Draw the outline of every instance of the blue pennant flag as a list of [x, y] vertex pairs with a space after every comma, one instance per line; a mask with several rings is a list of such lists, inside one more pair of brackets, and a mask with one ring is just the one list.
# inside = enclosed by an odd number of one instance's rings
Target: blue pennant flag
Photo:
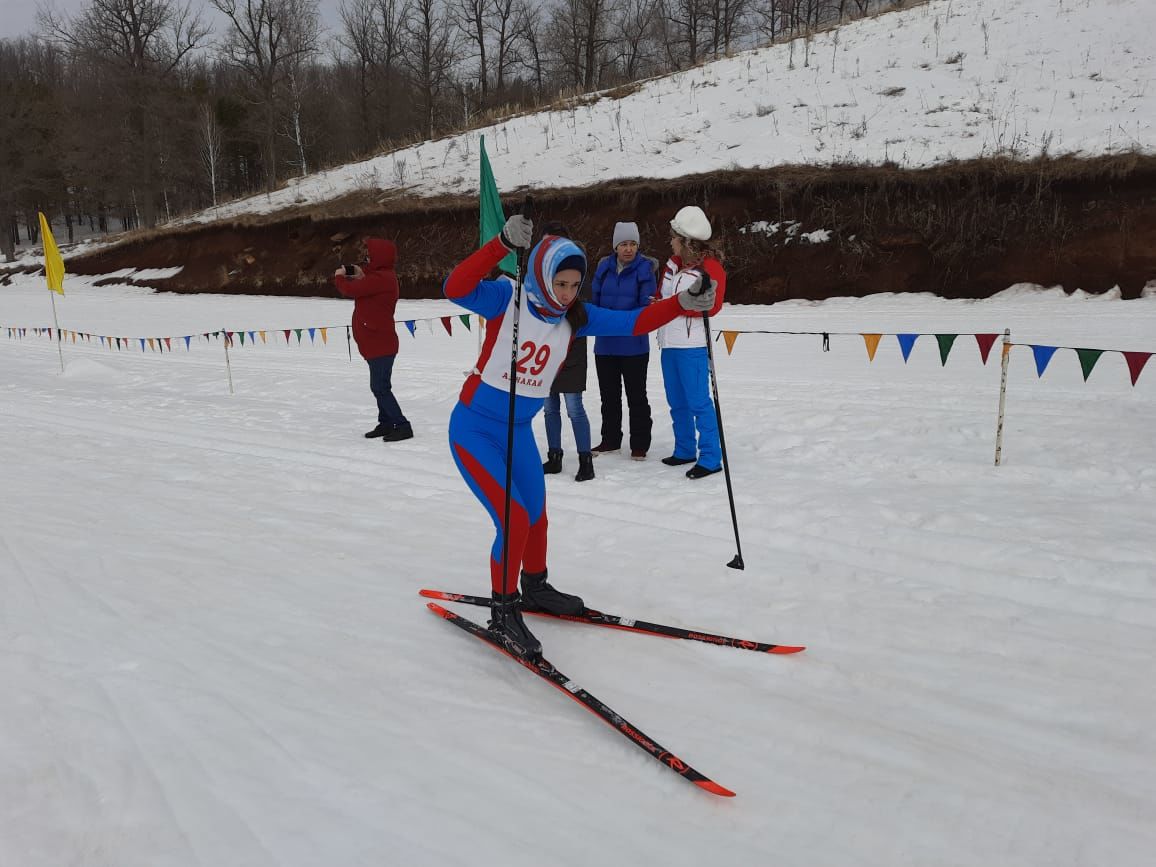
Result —
[[255, 344], [255, 331], [249, 331], [248, 333], [249, 339], [251, 343]]
[[904, 362], [907, 363], [909, 357], [913, 347], [920, 334], [897, 334], [897, 338], [900, 346]]
[[1042, 376], [1058, 347], [1037, 345], [1030, 345], [1034, 356], [1038, 377]]
[[143, 353], [145, 350], [146, 342], [146, 338], [139, 338], [140, 344]]
[[416, 323], [413, 319], [405, 322], [405, 324], [412, 336], [416, 337]]
[[308, 330], [311, 341], [311, 343], [314, 342], [315, 336], [315, 328], [311, 327]]
[[187, 336], [184, 336], [184, 340], [186, 344], [186, 348], [187, 352], [190, 349], [191, 335]]

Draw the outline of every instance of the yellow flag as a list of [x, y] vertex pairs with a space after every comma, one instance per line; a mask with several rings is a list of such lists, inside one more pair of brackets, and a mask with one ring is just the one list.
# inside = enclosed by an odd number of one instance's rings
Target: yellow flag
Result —
[[733, 351], [733, 347], [738, 336], [738, 332], [732, 331], [723, 331], [723, 336], [729, 356]]
[[49, 289], [63, 295], [63, 282], [65, 270], [62, 258], [50, 229], [48, 221], [42, 212], [38, 212], [44, 251], [46, 276]]
[[880, 334], [871, 334], [865, 333], [861, 335], [865, 341], [866, 349], [869, 359], [869, 361], [873, 361], [879, 343], [882, 335]]

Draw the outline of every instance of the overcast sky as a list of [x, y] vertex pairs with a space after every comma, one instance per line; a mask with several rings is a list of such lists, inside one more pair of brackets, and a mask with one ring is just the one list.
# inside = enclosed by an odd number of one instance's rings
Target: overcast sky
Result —
[[[32, 33], [36, 29], [37, 0], [0, 0], [0, 38], [11, 38]], [[337, 11], [340, 0], [318, 0], [322, 23], [332, 31], [337, 27], [339, 19]], [[52, 0], [54, 6], [57, 10], [70, 14], [74, 14], [88, 5], [88, 0]], [[220, 16], [204, 2], [205, 9], [204, 17], [212, 22], [215, 32], [224, 29], [220, 24]], [[201, 4], [200, 0], [193, 0], [194, 9]]]

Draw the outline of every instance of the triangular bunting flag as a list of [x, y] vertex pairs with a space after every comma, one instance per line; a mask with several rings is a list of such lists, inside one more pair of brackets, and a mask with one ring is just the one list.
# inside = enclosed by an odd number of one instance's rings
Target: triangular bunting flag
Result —
[[190, 351], [191, 335], [183, 337], [186, 345], [186, 351]]
[[237, 332], [239, 334], [240, 346], [244, 346], [246, 334], [247, 333], [243, 331]]
[[147, 338], [147, 343], [150, 350], [154, 350], [154, 339], [152, 338]]
[[1035, 359], [1038, 377], [1041, 377], [1058, 347], [1038, 345], [1030, 345]]
[[315, 341], [315, 335], [316, 327], [311, 327], [307, 329], [312, 343]]
[[974, 334], [979, 347], [983, 364], [986, 365], [990, 351], [995, 341], [1000, 336], [997, 334]]
[[74, 330], [71, 333], [71, 340], [73, 344], [75, 344], [77, 340], [77, 334]]
[[905, 333], [896, 335], [900, 346], [904, 362], [907, 363], [914, 344], [920, 335], [918, 334]]
[[1075, 350], [1079, 358], [1085, 383], [1104, 351], [1099, 349], [1087, 349], [1077, 348]]
[[146, 347], [146, 340], [143, 338], [139, 339], [142, 352], [144, 352]]
[[302, 329], [294, 329], [294, 332], [297, 338], [299, 346], [301, 344], [302, 338]]
[[941, 358], [941, 366], [945, 366], [954, 343], [958, 335], [954, 334], [935, 334], [937, 341]]
[[448, 334], [452, 337], [452, 324], [451, 317], [447, 316], [445, 317], [441, 317], [441, 321], [443, 326]]
[[289, 343], [290, 339], [291, 330], [285, 329], [283, 332], [287, 344]]
[[411, 336], [416, 337], [416, 324], [414, 320], [405, 321], [405, 325], [411, 334]]
[[729, 356], [733, 351], [733, 347], [737, 339], [739, 333], [735, 331], [723, 331], [722, 334]]
[[471, 331], [470, 314], [460, 314], [459, 318], [467, 329], [467, 331]]
[[260, 337], [262, 344], [266, 344], [267, 342], [266, 331], [260, 330], [258, 333]]
[[882, 336], [881, 334], [861, 334], [865, 342], [867, 353], [870, 361], [873, 361], [878, 345]]
[[256, 341], [255, 336], [255, 332], [253, 331], [249, 331], [248, 334], [250, 342], [255, 344]]
[[1128, 366], [1131, 378], [1131, 383], [1134, 387], [1141, 372], [1149, 359], [1153, 353], [1149, 352], [1122, 351]]
[[319, 329], [323, 343], [323, 344], [327, 344], [327, 327], [322, 327]]
[[166, 347], [171, 353], [171, 338], [167, 337], [163, 338]]

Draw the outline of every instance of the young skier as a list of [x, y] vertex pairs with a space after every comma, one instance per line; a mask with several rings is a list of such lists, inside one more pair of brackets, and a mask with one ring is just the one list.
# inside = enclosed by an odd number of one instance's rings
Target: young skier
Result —
[[[543, 467], [531, 424], [544, 401], [575, 337], [643, 335], [692, 311], [710, 310], [715, 296], [709, 278], [684, 281], [678, 294], [640, 310], [614, 311], [575, 301], [588, 264], [581, 249], [569, 239], [547, 234], [529, 253], [523, 278], [516, 359], [517, 381], [512, 421], [510, 417], [510, 373], [516, 293], [513, 279], [484, 279], [511, 250], [529, 248], [532, 238], [532, 221], [523, 214], [509, 217], [502, 232], [453, 269], [443, 289], [447, 298], [488, 320], [484, 345], [450, 418], [449, 442], [453, 458], [468, 487], [486, 508], [496, 529], [490, 560], [493, 606], [489, 628], [516, 652], [532, 657], [540, 656], [542, 646], [523, 621], [522, 608], [566, 615], [581, 613], [585, 606], [579, 597], [558, 591], [546, 581], [547, 523]], [[512, 422], [514, 440], [509, 528], [503, 528], [508, 431]], [[507, 573], [502, 570], [504, 530], [509, 533]], [[520, 567], [522, 595], [518, 593]]]

